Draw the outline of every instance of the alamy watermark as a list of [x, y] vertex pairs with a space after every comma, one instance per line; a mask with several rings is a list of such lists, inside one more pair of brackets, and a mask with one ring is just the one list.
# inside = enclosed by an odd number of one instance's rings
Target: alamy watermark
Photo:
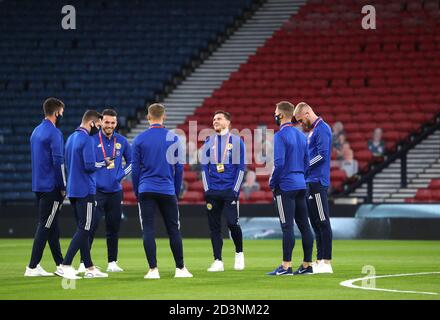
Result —
[[362, 282], [361, 286], [364, 288], [376, 288], [376, 280], [375, 275], [376, 277], [376, 271], [374, 266], [370, 265], [364, 265], [362, 269], [362, 274], [366, 274], [366, 276], [362, 281]]
[[62, 29], [67, 30], [76, 30], [76, 10], [74, 6], [72, 5], [64, 5], [62, 8], [61, 13], [65, 15], [62, 19], [61, 21], [61, 25]]
[[366, 30], [376, 29], [376, 10], [374, 6], [372, 5], [364, 5], [362, 8], [361, 13], [366, 15], [362, 18], [361, 24], [363, 29]]
[[67, 290], [76, 290], [76, 280], [71, 280], [63, 278], [61, 282], [61, 285], [62, 289]]

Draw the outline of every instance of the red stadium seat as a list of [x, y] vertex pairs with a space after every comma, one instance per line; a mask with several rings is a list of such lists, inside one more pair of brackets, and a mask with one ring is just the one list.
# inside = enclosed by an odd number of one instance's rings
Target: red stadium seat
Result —
[[135, 193], [129, 192], [131, 193], [125, 193], [124, 191], [124, 201], [123, 199], [124, 204], [136, 204], [137, 202], [137, 200], [134, 194]]
[[432, 190], [440, 190], [440, 179], [432, 179], [429, 184], [428, 188]]
[[419, 201], [424, 201], [429, 202], [431, 199], [431, 190], [427, 189], [418, 189], [415, 198], [416, 199]]
[[249, 198], [249, 202], [267, 202], [267, 195], [266, 197], [267, 192], [263, 191], [252, 192]]
[[435, 190], [431, 190], [431, 201], [434, 202], [440, 202], [440, 189], [433, 189]]
[[198, 178], [199, 173], [198, 172], [190, 171], [185, 171], [184, 175], [184, 179], [189, 183], [195, 182]]
[[183, 200], [189, 202], [201, 202], [204, 200], [204, 196], [202, 192], [196, 191], [188, 191], [186, 192], [185, 192]]
[[331, 171], [331, 180], [337, 182], [343, 182], [347, 177], [345, 171], [338, 169]]
[[132, 183], [128, 181], [123, 181], [122, 184], [123, 191], [124, 193], [127, 192], [132, 192], [133, 190]]
[[203, 185], [202, 181], [198, 180], [190, 183], [188, 183], [188, 190], [191, 191], [203, 191]]
[[[438, 0], [412, 1], [408, 0], [394, 1], [379, 1], [376, 5], [379, 16], [377, 32], [366, 33], [354, 23], [359, 17], [350, 13], [361, 4], [370, 4], [365, 0], [357, 0], [352, 4], [342, 0], [311, 0], [304, 5], [296, 15], [278, 31], [227, 80], [196, 111], [199, 122], [203, 117], [202, 126], [210, 126], [213, 109], [237, 105], [244, 111], [234, 119], [234, 128], [253, 128], [262, 123], [277, 130], [272, 118], [274, 104], [281, 100], [289, 100], [295, 103], [306, 100], [330, 124], [341, 121], [361, 171], [368, 170], [372, 157], [367, 147], [367, 142], [372, 136], [374, 128], [382, 128], [387, 151], [394, 152], [398, 143], [420, 128], [423, 123], [431, 121], [440, 110], [440, 31], [438, 23], [440, 10]], [[262, 190], [247, 202], [264, 201], [264, 193], [268, 191], [268, 176], [256, 176]], [[346, 180], [345, 172], [332, 170], [332, 187], [341, 191]], [[185, 179], [190, 183], [197, 182], [196, 175]], [[255, 163], [248, 165], [248, 169], [255, 169]]]

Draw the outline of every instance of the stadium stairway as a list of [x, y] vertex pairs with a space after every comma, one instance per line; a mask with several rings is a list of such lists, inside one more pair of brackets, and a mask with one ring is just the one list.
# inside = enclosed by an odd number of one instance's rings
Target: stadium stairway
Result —
[[230, 26], [253, 6], [253, 0], [184, 0], [139, 1], [135, 0], [103, 0], [99, 1], [73, 0], [68, 3], [76, 8], [77, 18], [77, 30], [65, 30], [60, 27], [62, 2], [45, 0], [39, 1], [23, 0], [19, 1], [0, 1], [0, 96], [0, 204], [15, 202], [34, 202], [35, 196], [31, 191], [31, 166], [28, 141], [33, 128], [41, 122], [41, 103], [49, 96], [56, 96], [65, 102], [66, 108], [61, 128], [66, 138], [78, 125], [82, 115], [86, 109], [116, 108], [119, 116], [120, 133], [126, 129], [137, 115], [137, 110], [144, 107], [146, 101], [152, 101], [160, 93], [178, 76]]
[[[437, 130], [420, 143], [414, 148], [408, 152], [407, 159], [407, 173], [408, 183], [406, 188], [401, 188], [401, 160], [396, 160], [380, 173], [376, 175], [373, 181], [373, 203], [404, 203], [406, 198], [414, 198], [419, 188], [427, 188], [431, 179], [440, 178], [440, 130]], [[359, 203], [367, 196], [367, 186], [364, 184], [349, 196], [358, 198]]]
[[[167, 120], [166, 124], [168, 128], [174, 128], [179, 124], [183, 123], [186, 116], [193, 114], [195, 109], [202, 104], [204, 99], [210, 97], [214, 90], [219, 88], [224, 80], [227, 80], [232, 72], [237, 71], [240, 65], [245, 62], [251, 54], [255, 54], [258, 48], [295, 13], [296, 13], [305, 2], [305, 0], [268, 0], [257, 10], [253, 16], [249, 19], [210, 56], [188, 77], [170, 94], [162, 101], [167, 108]], [[145, 130], [146, 120], [142, 120], [128, 135], [130, 139]]]

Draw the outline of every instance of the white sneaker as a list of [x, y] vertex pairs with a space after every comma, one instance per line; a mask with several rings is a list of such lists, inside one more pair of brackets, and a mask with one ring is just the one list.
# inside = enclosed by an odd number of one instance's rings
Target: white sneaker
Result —
[[117, 265], [117, 261], [114, 261], [109, 263], [106, 271], [109, 272], [123, 272], [124, 270]]
[[27, 265], [26, 270], [24, 276], [29, 277], [43, 277], [52, 276], [55, 274], [47, 272], [42, 268], [40, 264], [38, 264], [35, 269], [29, 268]]
[[315, 274], [322, 273], [321, 270], [320, 266], [322, 265], [320, 264], [324, 262], [322, 260], [318, 260], [312, 263], [313, 273]]
[[222, 261], [220, 260], [215, 260], [213, 264], [206, 270], [209, 272], [223, 272], [224, 270], [224, 265]]
[[187, 269], [186, 267], [181, 268], [183, 269], [176, 268], [175, 274], [175, 278], [192, 278], [193, 276]]
[[244, 253], [242, 252], [240, 252], [235, 254], [235, 258], [234, 269], [237, 270], [243, 270], [245, 267], [244, 257]]
[[55, 270], [55, 274], [59, 276], [67, 279], [74, 280], [81, 279], [81, 277], [79, 277], [76, 275], [77, 273], [75, 269], [71, 266], [58, 266], [56, 272]]
[[85, 273], [84, 274], [84, 278], [90, 279], [91, 278], [107, 278], [108, 276], [108, 274], [100, 271], [97, 267], [93, 267], [93, 269], [86, 269]]
[[83, 273], [87, 272], [86, 271], [86, 268], [84, 264], [85, 263], [80, 263], [80, 264], [77, 270], [76, 269], [76, 274]]
[[144, 279], [160, 279], [160, 277], [159, 273], [158, 268], [154, 268], [156, 269], [149, 269], [148, 273], [144, 276]]
[[333, 272], [333, 271], [332, 267], [330, 263], [326, 263], [323, 261], [320, 265], [319, 270], [320, 268], [320, 273], [328, 273], [332, 274]]

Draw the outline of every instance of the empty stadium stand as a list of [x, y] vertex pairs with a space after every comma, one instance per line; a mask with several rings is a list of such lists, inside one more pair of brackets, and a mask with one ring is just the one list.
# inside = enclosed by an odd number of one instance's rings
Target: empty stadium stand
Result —
[[[243, 25], [226, 39], [223, 43], [218, 43], [219, 47], [209, 56], [170, 93], [165, 98], [163, 101], [167, 108], [167, 128], [174, 128], [185, 120], [186, 115], [193, 113], [195, 108], [199, 106], [205, 99], [211, 96], [214, 90], [219, 88], [224, 80], [227, 80], [232, 72], [237, 71], [241, 64], [246, 62], [249, 56], [256, 53], [257, 49], [264, 44], [266, 40], [288, 20], [292, 14], [297, 13], [300, 7], [304, 4], [305, 0], [266, 0], [256, 11], [253, 15], [244, 21]], [[147, 123], [145, 119], [142, 119], [137, 127], [130, 131], [129, 137], [133, 137], [145, 129]]]
[[47, 96], [55, 96], [67, 103], [62, 128], [66, 136], [80, 123], [80, 117], [87, 108], [102, 110], [106, 107], [115, 107], [119, 113], [122, 127], [127, 126], [127, 120], [136, 117], [136, 110], [144, 108], [146, 102], [151, 101], [204, 50], [218, 41], [218, 37], [250, 8], [253, 0], [204, 0], [124, 1], [120, 0], [98, 1], [73, 0], [68, 3], [76, 8], [76, 30], [62, 30], [61, 25], [63, 2], [57, 1], [0, 1], [0, 200], [32, 200], [30, 173], [29, 138], [34, 126], [40, 122], [42, 117], [42, 103]]
[[406, 202], [411, 203], [423, 202], [421, 203], [430, 202], [440, 202], [440, 179], [432, 179], [429, 184], [427, 188], [422, 188], [417, 190], [414, 198], [408, 198], [407, 197]]
[[[303, 100], [309, 102], [330, 125], [336, 121], [342, 121], [361, 173], [369, 171], [372, 156], [367, 147], [367, 142], [376, 127], [383, 128], [387, 154], [391, 154], [413, 134], [417, 134], [424, 123], [431, 122], [440, 110], [440, 9], [438, 1], [376, 1], [312, 0], [305, 5], [253, 55], [216, 90], [178, 127], [187, 131], [188, 120], [197, 120], [200, 128], [210, 126], [213, 111], [217, 109], [234, 110], [240, 109], [240, 114], [234, 118], [233, 124], [236, 129], [253, 128], [260, 124], [265, 124], [270, 128], [275, 128], [272, 115], [275, 103], [281, 100], [289, 100], [296, 103]], [[362, 17], [361, 10], [364, 4], [375, 5], [377, 14], [377, 30], [363, 30], [361, 24]], [[343, 190], [346, 177], [339, 169], [332, 170], [332, 188], [337, 192]], [[269, 191], [255, 195], [254, 201], [269, 201]], [[267, 184], [267, 176], [262, 181]]]
[[[122, 127], [128, 127], [130, 119], [138, 117], [137, 111], [169, 90], [191, 63], [210, 47], [217, 49], [163, 101], [170, 106], [171, 124], [188, 132], [188, 121], [197, 119], [199, 130], [211, 126], [212, 113], [218, 109], [232, 110], [234, 127], [239, 130], [263, 125], [276, 130], [273, 120], [273, 108], [279, 100], [306, 101], [329, 123], [342, 122], [362, 176], [371, 170], [372, 156], [366, 144], [376, 126], [383, 129], [386, 143], [386, 157], [392, 155], [413, 136], [421, 133], [423, 125], [432, 123], [440, 111], [440, 4], [438, 0], [308, 0], [265, 0], [258, 11], [237, 29], [237, 19], [255, 2], [251, 0], [124, 1], [120, 0], [99, 1], [71, 0], [77, 11], [77, 30], [66, 31], [61, 28], [61, 2], [23, 0], [25, 1], [0, 1], [0, 201], [30, 200], [34, 197], [30, 189], [30, 161], [28, 140], [33, 127], [41, 121], [41, 103], [48, 96], [57, 96], [67, 103], [62, 129], [67, 136], [79, 122], [81, 114], [88, 108], [115, 107], [121, 116]], [[381, 186], [389, 191], [387, 196], [375, 197], [378, 201], [437, 201], [436, 181], [431, 187], [430, 179], [436, 178], [438, 166], [434, 160], [426, 171], [408, 171], [409, 184], [406, 188]], [[197, 174], [185, 166], [187, 190], [181, 203], [203, 203], [202, 187]], [[256, 177], [261, 187], [245, 203], [269, 203], [272, 198], [266, 174]], [[362, 6], [366, 4], [374, 5], [377, 13], [377, 30], [362, 30]], [[344, 171], [332, 168], [332, 191], [337, 194], [347, 188], [349, 182]], [[380, 183], [393, 180], [385, 170], [374, 178], [376, 194], [382, 194]], [[135, 203], [130, 181], [126, 181], [123, 186], [127, 203]], [[416, 147], [413, 168], [424, 162], [429, 152], [420, 156]], [[351, 195], [362, 199], [366, 191], [366, 185], [361, 185]], [[398, 160], [389, 166], [389, 174], [395, 174], [399, 165]], [[218, 37], [232, 26], [236, 30], [232, 35]], [[131, 137], [143, 129], [146, 122], [140, 122], [140, 127], [132, 132]], [[247, 167], [253, 170], [260, 165], [253, 163]]]

